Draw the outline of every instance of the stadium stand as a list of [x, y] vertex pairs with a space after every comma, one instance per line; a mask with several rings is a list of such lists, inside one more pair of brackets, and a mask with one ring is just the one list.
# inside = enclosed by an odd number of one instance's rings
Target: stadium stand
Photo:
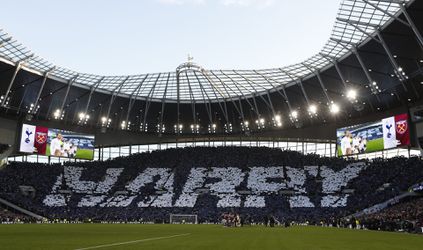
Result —
[[231, 212], [239, 214], [244, 218], [250, 218], [254, 222], [262, 222], [269, 214], [281, 222], [290, 221], [316, 223], [338, 219], [384, 201], [405, 192], [413, 185], [423, 180], [423, 162], [418, 158], [395, 158], [358, 161], [339, 158], [330, 158], [277, 149], [253, 147], [197, 147], [195, 148], [173, 149], [132, 155], [104, 162], [87, 162], [46, 165], [33, 163], [12, 163], [0, 171], [0, 196], [18, 205], [51, 219], [63, 219], [79, 221], [123, 221], [168, 222], [170, 214], [196, 214], [200, 223], [208, 222], [217, 223], [222, 213]]
[[375, 230], [398, 231], [417, 232], [421, 233], [423, 225], [423, 197], [409, 197], [401, 202], [379, 212], [365, 216], [360, 219], [362, 225], [366, 228]]
[[[423, 250], [423, 67], [423, 0], [339, 0], [337, 11], [321, 1], [317, 9], [311, 7], [317, 1], [205, 1], [163, 1], [135, 1], [117, 6], [113, 1], [94, 3], [27, 4], [22, 1], [11, 1], [2, 5], [4, 18], [10, 24], [23, 24], [20, 34], [38, 45], [53, 41], [56, 47], [45, 57], [33, 51], [0, 26], [0, 249], [195, 249], [267, 250], [282, 249], [324, 249]], [[320, 49], [309, 55], [284, 43], [275, 42], [272, 35], [311, 48], [322, 38], [320, 28], [330, 33]], [[94, 53], [90, 36], [101, 37], [104, 30], [106, 40], [98, 46], [105, 53]], [[72, 46], [64, 46], [57, 38], [68, 38], [52, 32], [38, 33], [45, 30], [71, 35]], [[322, 12], [325, 18], [334, 18], [332, 29], [318, 26]], [[188, 50], [199, 55], [167, 67]], [[266, 58], [266, 52], [289, 61], [289, 65], [283, 65]], [[61, 56], [72, 53], [74, 69], [68, 68]], [[231, 45], [233, 36], [241, 38], [243, 34], [254, 39]], [[261, 49], [258, 60], [247, 61], [253, 49]], [[247, 50], [241, 58], [243, 66], [234, 61], [240, 49]], [[94, 73], [82, 66], [93, 58]], [[143, 72], [125, 75], [133, 67]], [[155, 65], [167, 70], [148, 71]], [[216, 57], [215, 66], [206, 53]], [[65, 63], [59, 66], [46, 58]], [[222, 45], [206, 38], [211, 35]], [[288, 47], [290, 54], [278, 53]], [[114, 63], [121, 73], [110, 69]], [[122, 23], [129, 20], [135, 29]], [[148, 53], [141, 52], [146, 44]]]
[[0, 224], [20, 223], [26, 223], [35, 222], [36, 220], [32, 217], [21, 213], [15, 210], [13, 210], [7, 207], [0, 204]]

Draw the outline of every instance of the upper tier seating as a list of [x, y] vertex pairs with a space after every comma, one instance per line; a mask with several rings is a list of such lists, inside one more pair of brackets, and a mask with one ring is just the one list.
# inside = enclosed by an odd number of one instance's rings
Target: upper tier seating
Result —
[[[55, 219], [62, 218], [74, 220], [110, 220], [129, 221], [133, 220], [154, 221], [168, 221], [170, 213], [197, 214], [200, 222], [208, 221], [213, 222], [217, 221], [222, 212], [228, 211], [251, 217], [257, 222], [270, 214], [281, 220], [314, 221], [347, 215], [384, 201], [406, 191], [410, 186], [423, 180], [423, 162], [418, 158], [404, 158], [378, 159], [371, 161], [357, 161], [338, 158], [329, 158], [316, 155], [303, 155], [296, 152], [261, 147], [197, 147], [195, 148], [173, 149], [133, 155], [103, 162], [68, 163], [64, 166], [56, 164], [12, 163], [0, 171], [0, 197], [46, 217]], [[35, 195], [25, 195], [20, 186], [31, 186], [35, 188]]]

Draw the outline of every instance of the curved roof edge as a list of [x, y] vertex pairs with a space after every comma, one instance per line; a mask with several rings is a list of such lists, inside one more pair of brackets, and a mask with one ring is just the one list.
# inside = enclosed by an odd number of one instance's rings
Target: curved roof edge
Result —
[[183, 102], [213, 102], [238, 98], [246, 98], [264, 93], [277, 91], [286, 86], [297, 83], [314, 76], [317, 72], [332, 66], [334, 62], [348, 56], [351, 52], [355, 48], [371, 39], [370, 37], [394, 20], [401, 12], [401, 5], [410, 5], [415, 0], [342, 0], [331, 36], [319, 53], [299, 63], [279, 68], [252, 70], [209, 70], [193, 68], [178, 72], [168, 72], [134, 75], [112, 76], [104, 76], [77, 72], [63, 67], [57, 66], [34, 54], [27, 48], [0, 28], [0, 60], [40, 75], [44, 75], [51, 79], [100, 92], [121, 96], [152, 101]]

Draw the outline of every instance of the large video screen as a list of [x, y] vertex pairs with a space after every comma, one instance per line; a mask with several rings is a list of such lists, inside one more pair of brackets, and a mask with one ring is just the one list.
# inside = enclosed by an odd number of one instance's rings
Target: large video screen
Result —
[[355, 155], [353, 154], [367, 153], [400, 147], [410, 145], [410, 133], [407, 114], [402, 114], [386, 118], [379, 121], [356, 125], [337, 129], [337, 152], [338, 156]]
[[94, 142], [95, 138], [94, 135], [85, 134], [69, 131], [25, 124], [23, 123], [20, 144], [20, 152], [50, 156], [71, 158], [92, 160], [94, 155]]

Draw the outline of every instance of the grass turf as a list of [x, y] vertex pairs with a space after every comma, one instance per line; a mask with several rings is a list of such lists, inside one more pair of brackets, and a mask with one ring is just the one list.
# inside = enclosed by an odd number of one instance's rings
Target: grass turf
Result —
[[[371, 140], [367, 142], [367, 144], [366, 151], [363, 153], [369, 153], [373, 152], [380, 151], [384, 150], [383, 138], [379, 138], [377, 139]], [[340, 147], [338, 144], [337, 149], [337, 154], [338, 156], [342, 156], [342, 152]]]
[[[405, 250], [422, 249], [423, 243], [423, 235], [345, 229], [313, 227], [267, 228], [260, 226], [237, 228], [224, 228], [219, 225], [148, 225], [126, 224], [28, 224], [24, 225], [0, 225], [0, 248], [5, 249], [79, 249], [109, 244], [136, 241], [129, 244], [124, 244], [106, 247], [100, 247], [94, 249], [162, 249], [166, 250], [175, 249], [188, 250], [192, 249], [211, 250], [222, 249], [239, 250], [258, 249], [262, 250], [291, 249], [327, 249], [346, 250], [353, 249], [390, 250], [398, 249]], [[138, 240], [179, 235], [189, 233], [189, 235], [170, 238], [165, 238], [142, 241]]]
[[[94, 154], [94, 150], [86, 149], [78, 149], [76, 153], [76, 159], [80, 159], [93, 160]], [[50, 154], [50, 144], [48, 144], [46, 150], [46, 155], [49, 156]]]
[[383, 138], [379, 138], [377, 139], [371, 140], [367, 142], [367, 146], [366, 153], [369, 152], [371, 152], [380, 151], [384, 149], [384, 145]]

